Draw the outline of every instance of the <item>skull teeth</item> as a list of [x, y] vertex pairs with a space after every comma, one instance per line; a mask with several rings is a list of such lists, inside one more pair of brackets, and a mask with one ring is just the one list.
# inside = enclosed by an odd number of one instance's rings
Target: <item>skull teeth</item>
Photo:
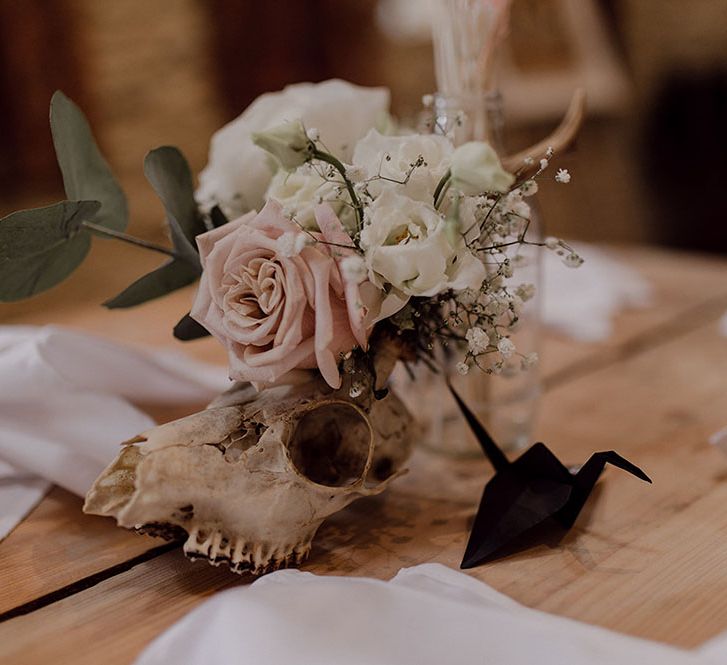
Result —
[[290, 566], [298, 565], [304, 561], [310, 552], [313, 533], [301, 543], [287, 546], [275, 546], [258, 543], [251, 543], [241, 538], [230, 539], [218, 530], [208, 531], [198, 527], [193, 527], [182, 549], [189, 560], [203, 559], [216, 566], [226, 565], [235, 573], [249, 572], [256, 575]]

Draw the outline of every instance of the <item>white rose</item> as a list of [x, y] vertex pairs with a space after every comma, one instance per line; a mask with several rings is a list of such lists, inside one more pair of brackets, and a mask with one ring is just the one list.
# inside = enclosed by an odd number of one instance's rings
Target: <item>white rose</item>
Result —
[[514, 176], [503, 169], [496, 152], [488, 143], [479, 141], [467, 142], [455, 150], [451, 159], [451, 172], [453, 185], [459, 189], [463, 194], [473, 196], [487, 192], [506, 192], [514, 182]]
[[[437, 184], [449, 168], [451, 155], [454, 149], [452, 143], [443, 136], [418, 134], [399, 136], [386, 136], [372, 129], [367, 135], [356, 144], [353, 156], [353, 166], [364, 170], [367, 179], [374, 178], [379, 175], [387, 179], [373, 180], [368, 187], [373, 196], [378, 196], [385, 187], [392, 187], [417, 200], [431, 203]], [[421, 156], [423, 163], [412, 171], [412, 166]], [[397, 185], [394, 181], [404, 181], [410, 172], [409, 178], [405, 185]]]
[[429, 297], [448, 289], [479, 289], [485, 276], [485, 266], [460, 242], [453, 248], [446, 236], [444, 219], [432, 206], [413, 200], [388, 188], [368, 207], [360, 239], [369, 271], [369, 279], [380, 288], [390, 286], [389, 295], [397, 300], [397, 305], [403, 306], [411, 296]]
[[286, 121], [300, 120], [307, 129], [314, 128], [318, 130], [322, 143], [341, 160], [350, 161], [355, 143], [373, 127], [385, 120], [389, 103], [389, 91], [383, 88], [363, 88], [338, 79], [316, 84], [304, 83], [288, 86], [283, 91], [265, 94], [256, 99], [240, 116], [215, 133], [212, 137], [208, 164], [199, 176], [200, 185], [196, 195], [200, 204], [209, 206], [219, 203], [229, 216], [235, 216], [247, 210], [260, 208], [264, 200], [264, 195], [277, 166], [266, 152], [252, 143], [252, 132], [262, 132]]

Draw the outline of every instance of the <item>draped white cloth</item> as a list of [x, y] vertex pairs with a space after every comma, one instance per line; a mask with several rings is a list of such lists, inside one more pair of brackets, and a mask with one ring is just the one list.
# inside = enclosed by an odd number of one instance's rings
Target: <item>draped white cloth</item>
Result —
[[136, 350], [93, 336], [54, 327], [0, 326], [0, 540], [14, 527], [54, 483], [79, 495], [84, 495], [100, 472], [115, 456], [121, 442], [153, 426], [153, 421], [130, 403], [182, 404], [204, 403], [229, 385], [224, 368], [208, 366], [175, 354]]
[[702, 655], [628, 636], [524, 607], [474, 578], [438, 564], [424, 564], [402, 570], [389, 582], [366, 578], [320, 576], [293, 570], [279, 571], [255, 581], [251, 586], [234, 588], [218, 594], [191, 612], [150, 644], [137, 660], [135, 665], [246, 665], [482, 665], [715, 665], [727, 652], [716, 640]]

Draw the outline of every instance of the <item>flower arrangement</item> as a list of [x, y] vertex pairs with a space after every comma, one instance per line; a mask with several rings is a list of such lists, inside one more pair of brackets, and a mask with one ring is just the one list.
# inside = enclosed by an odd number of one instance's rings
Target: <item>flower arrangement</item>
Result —
[[[0, 302], [27, 298], [59, 284], [82, 263], [95, 236], [125, 242], [165, 255], [167, 261], [104, 304], [110, 308], [131, 307], [200, 281], [190, 310], [173, 329], [181, 341], [212, 334], [226, 348], [233, 387], [201, 412], [145, 432], [125, 443], [116, 459], [103, 471], [86, 497], [85, 512], [116, 517], [119, 526], [184, 540], [185, 555], [254, 574], [304, 560], [320, 522], [359, 497], [380, 493], [402, 472], [417, 431], [410, 413], [386, 383], [395, 362], [435, 364], [439, 345], [457, 354], [458, 371], [506, 372], [535, 364], [537, 357], [521, 354], [510, 339], [523, 305], [533, 295], [534, 285], [517, 282], [521, 248], [535, 243], [559, 254], [570, 267], [582, 261], [562, 240], [529, 238], [530, 198], [554, 154], [572, 140], [582, 117], [582, 98], [577, 94], [568, 115], [550, 139], [521, 154], [503, 158], [484, 140], [456, 146], [449, 132], [413, 133], [398, 128], [388, 114], [389, 92], [335, 80], [317, 84], [300, 84], [263, 96], [212, 138], [209, 162], [196, 189], [190, 168], [178, 149], [166, 146], [150, 151], [144, 162], [144, 173], [163, 203], [170, 242], [167, 247], [127, 234], [127, 200], [96, 144], [82, 111], [59, 91], [51, 101], [51, 129], [67, 199], [43, 208], [19, 211], [0, 220]], [[554, 179], [566, 183], [571, 175], [561, 168]]]
[[[68, 200], [46, 208], [17, 212], [0, 221], [0, 299], [8, 301], [34, 295], [62, 281], [83, 261], [93, 236], [114, 238], [168, 254], [170, 260], [105, 304], [109, 307], [130, 307], [201, 279], [191, 312], [174, 328], [177, 336], [185, 340], [210, 333], [227, 348], [230, 377], [262, 387], [287, 381], [294, 370], [317, 370], [332, 388], [341, 387], [341, 372], [353, 373], [371, 365], [360, 361], [385, 339], [396, 339], [401, 359], [431, 363], [436, 345], [455, 346], [459, 371], [499, 372], [517, 360], [524, 369], [536, 362], [535, 355], [520, 355], [509, 338], [524, 302], [533, 296], [534, 285], [516, 282], [521, 247], [536, 243], [561, 254], [566, 265], [578, 266], [582, 261], [561, 239], [529, 239], [530, 208], [527, 202], [554, 154], [553, 147], [506, 165], [487, 142], [475, 141], [456, 147], [447, 133], [407, 133], [397, 129], [388, 113], [388, 91], [334, 80], [318, 84], [299, 84], [258, 98], [247, 110], [213, 137], [209, 161], [195, 193], [189, 168], [179, 150], [167, 146], [150, 152], [145, 161], [144, 172], [164, 203], [172, 248], [160, 247], [124, 233], [127, 217], [125, 197], [102, 157], [80, 110], [60, 92], [52, 100], [50, 123]], [[554, 177], [558, 183], [569, 182], [570, 174], [561, 168]], [[354, 393], [367, 383], [353, 377], [349, 389]]]

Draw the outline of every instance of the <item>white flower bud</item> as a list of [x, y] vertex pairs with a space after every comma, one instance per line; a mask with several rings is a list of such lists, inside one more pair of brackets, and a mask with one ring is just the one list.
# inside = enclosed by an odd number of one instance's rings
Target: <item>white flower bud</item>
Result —
[[292, 171], [310, 160], [315, 147], [307, 135], [305, 129], [300, 121], [282, 123], [263, 132], [252, 133], [252, 138], [254, 143], [274, 156], [285, 170]]
[[506, 192], [514, 182], [514, 176], [504, 170], [494, 149], [486, 142], [473, 141], [466, 143], [455, 150], [451, 159], [451, 172], [453, 183], [464, 195], [473, 196], [487, 192]]
[[464, 362], [461, 362], [457, 363], [456, 368], [457, 372], [461, 375], [467, 375], [469, 371], [469, 366]]

